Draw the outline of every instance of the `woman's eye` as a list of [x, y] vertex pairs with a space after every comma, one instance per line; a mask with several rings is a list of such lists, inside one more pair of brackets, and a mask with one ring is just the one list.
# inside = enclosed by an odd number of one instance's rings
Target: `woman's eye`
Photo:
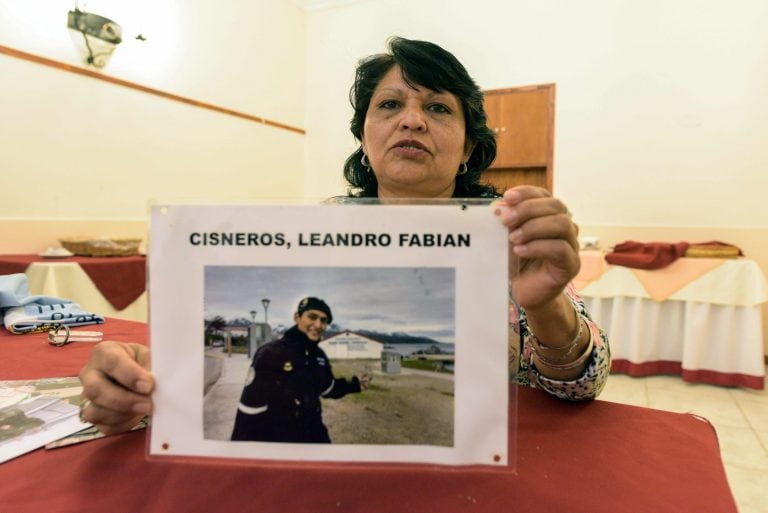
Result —
[[442, 104], [431, 104], [427, 107], [430, 112], [439, 113], [450, 113], [450, 109], [444, 105]]
[[380, 108], [387, 109], [393, 109], [397, 107], [398, 103], [394, 100], [388, 100], [381, 102], [379, 105]]

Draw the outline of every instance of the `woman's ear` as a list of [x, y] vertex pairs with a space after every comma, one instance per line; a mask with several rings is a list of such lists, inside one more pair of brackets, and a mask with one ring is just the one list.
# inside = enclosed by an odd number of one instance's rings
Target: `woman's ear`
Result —
[[299, 320], [300, 317], [297, 311], [295, 314], [294, 312], [294, 316], [293, 318], [294, 324], [297, 324]]
[[476, 146], [476, 142], [474, 141], [470, 141], [468, 138], [465, 144], [465, 149], [464, 158], [463, 162], [467, 162], [472, 154]]

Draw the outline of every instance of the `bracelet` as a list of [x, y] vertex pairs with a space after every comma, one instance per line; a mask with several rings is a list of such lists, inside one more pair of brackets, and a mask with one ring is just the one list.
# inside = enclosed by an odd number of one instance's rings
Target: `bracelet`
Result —
[[585, 351], [574, 361], [566, 363], [558, 363], [557, 361], [553, 361], [544, 357], [533, 348], [533, 352], [541, 362], [547, 367], [556, 370], [560, 370], [562, 371], [577, 368], [584, 364], [589, 357], [590, 357], [594, 347], [594, 342], [591, 329], [589, 330], [590, 338]]
[[576, 347], [577, 347], [583, 332], [583, 324], [581, 316], [578, 311], [574, 308], [574, 312], [577, 324], [577, 332], [573, 339], [566, 345], [561, 347], [552, 347], [542, 343], [529, 327], [528, 328], [533, 347], [538, 350], [557, 351], [567, 351], [554, 361], [562, 361], [567, 360]]

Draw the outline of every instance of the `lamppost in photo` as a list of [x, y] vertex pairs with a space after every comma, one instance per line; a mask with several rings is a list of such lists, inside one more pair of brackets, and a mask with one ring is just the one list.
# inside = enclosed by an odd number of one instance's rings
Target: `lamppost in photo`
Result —
[[252, 358], [256, 350], [259, 346], [256, 322], [257, 309], [254, 309], [249, 312], [251, 316], [252, 322], [248, 329], [248, 357]]
[[268, 308], [270, 303], [270, 299], [265, 298], [261, 300], [265, 313], [265, 324], [268, 324]]

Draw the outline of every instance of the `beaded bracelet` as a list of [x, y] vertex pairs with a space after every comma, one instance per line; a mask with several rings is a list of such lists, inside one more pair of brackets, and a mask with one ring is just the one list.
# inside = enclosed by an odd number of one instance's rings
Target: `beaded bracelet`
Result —
[[575, 336], [567, 345], [560, 347], [552, 347], [542, 343], [528, 326], [529, 333], [534, 349], [550, 351], [567, 351], [556, 359], [547, 359], [555, 362], [567, 360], [576, 347], [577, 347], [583, 332], [583, 324], [581, 316], [578, 311], [574, 308], [577, 325], [577, 332]]

